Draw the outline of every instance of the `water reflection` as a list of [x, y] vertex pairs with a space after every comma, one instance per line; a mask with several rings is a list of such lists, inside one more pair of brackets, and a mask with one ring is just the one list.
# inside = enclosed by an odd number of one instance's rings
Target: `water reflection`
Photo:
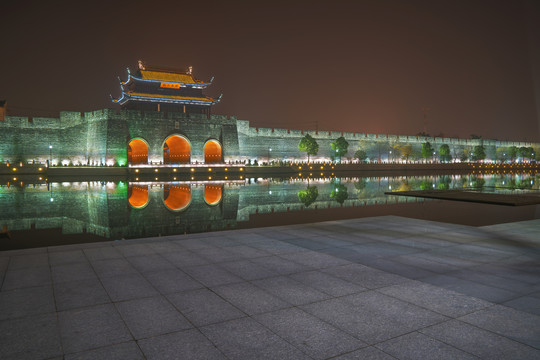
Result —
[[198, 232], [234, 228], [240, 223], [249, 221], [253, 215], [339, 208], [367, 207], [378, 205], [424, 202], [422, 199], [384, 195], [388, 191], [435, 189], [461, 189], [479, 191], [514, 193], [539, 190], [537, 175], [523, 174], [489, 175], [470, 174], [466, 175], [372, 177], [301, 179], [257, 179], [186, 182], [143, 182], [130, 183], [122, 181], [114, 182], [62, 182], [26, 184], [21, 183], [0, 185], [0, 231], [35, 229], [61, 228], [64, 234], [91, 233], [111, 239], [142, 237]]

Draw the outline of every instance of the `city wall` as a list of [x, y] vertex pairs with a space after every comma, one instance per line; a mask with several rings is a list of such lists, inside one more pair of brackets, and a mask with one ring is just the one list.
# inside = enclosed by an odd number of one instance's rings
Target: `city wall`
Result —
[[0, 162], [15, 161], [44, 163], [50, 161], [57, 165], [117, 165], [124, 166], [127, 162], [127, 146], [130, 141], [137, 138], [144, 140], [148, 145], [148, 161], [154, 164], [163, 163], [163, 144], [170, 135], [178, 135], [187, 139], [191, 147], [191, 163], [204, 163], [204, 145], [209, 140], [216, 140], [222, 145], [224, 162], [248, 161], [261, 163], [271, 161], [307, 161], [307, 154], [298, 149], [299, 141], [308, 133], [319, 143], [319, 153], [310, 158], [315, 161], [329, 161], [332, 157], [331, 143], [342, 135], [349, 144], [349, 150], [340, 160], [353, 160], [354, 154], [358, 149], [366, 150], [368, 162], [394, 162], [401, 158], [395, 149], [396, 145], [410, 144], [412, 148], [410, 160], [419, 159], [422, 143], [430, 142], [437, 153], [441, 145], [449, 144], [453, 158], [458, 159], [465, 153], [471, 152], [476, 145], [483, 145], [488, 159], [496, 159], [496, 149], [500, 147], [534, 147], [540, 154], [540, 143], [513, 142], [484, 139], [466, 139], [380, 134], [251, 127], [249, 121], [239, 120], [234, 116], [191, 114], [168, 112], [105, 109], [86, 113], [72, 112], [61, 112], [59, 118], [31, 118], [8, 116], [0, 124]]

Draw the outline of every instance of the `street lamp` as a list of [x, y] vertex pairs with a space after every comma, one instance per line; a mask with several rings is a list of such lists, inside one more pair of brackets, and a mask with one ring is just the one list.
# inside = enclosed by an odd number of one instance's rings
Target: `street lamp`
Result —
[[270, 153], [272, 150], [272, 148], [269, 148], [268, 151], [268, 163], [270, 166]]
[[49, 166], [52, 166], [52, 150], [53, 146], [51, 145], [49, 145], [50, 153], [50, 161]]
[[[392, 157], [392, 150], [389, 151], [390, 157]], [[389, 160], [390, 162], [390, 159]]]

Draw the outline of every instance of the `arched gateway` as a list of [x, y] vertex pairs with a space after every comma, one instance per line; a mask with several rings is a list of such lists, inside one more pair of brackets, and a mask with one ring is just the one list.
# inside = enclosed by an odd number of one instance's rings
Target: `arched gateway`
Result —
[[144, 164], [148, 163], [148, 144], [144, 140], [137, 138], [130, 140], [128, 147], [127, 153], [128, 157], [128, 163], [133, 164]]
[[182, 164], [189, 163], [191, 159], [191, 145], [189, 141], [184, 136], [180, 135], [173, 135], [168, 137], [165, 141], [163, 145], [163, 162], [166, 164]]
[[220, 143], [216, 140], [210, 140], [205, 143], [204, 148], [204, 157], [205, 163], [217, 163], [222, 162], [222, 147]]
[[173, 211], [181, 211], [187, 208], [191, 202], [191, 186], [171, 185], [164, 188], [164, 192], [163, 194], [164, 198], [164, 202], [167, 208]]

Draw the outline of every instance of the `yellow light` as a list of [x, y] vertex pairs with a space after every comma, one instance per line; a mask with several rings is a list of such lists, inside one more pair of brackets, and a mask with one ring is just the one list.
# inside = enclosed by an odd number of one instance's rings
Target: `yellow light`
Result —
[[212, 179], [211, 175], [210, 177], [209, 175], [208, 179]]
[[173, 168], [173, 172], [176, 172], [177, 171], [176, 167], [174, 170]]
[[18, 169], [16, 168], [12, 168], [13, 171], [16, 171]]
[[136, 169], [135, 172], [138, 173], [139, 171], [139, 169]]
[[38, 167], [38, 171], [42, 171], [42, 170], [41, 166], [39, 169]]
[[191, 180], [194, 180], [194, 177], [192, 175]]
[[158, 169], [153, 170], [156, 172], [158, 172]]
[[39, 177], [39, 180], [42, 180], [42, 177]]
[[228, 171], [228, 168], [225, 168], [225, 171]]
[[140, 178], [136, 178], [136, 181], [140, 180], [138, 179]]
[[15, 177], [12, 179], [15, 181], [18, 179]]
[[240, 167], [240, 171], [243, 171], [245, 169], [241, 168]]
[[191, 168], [191, 172], [194, 172], [196, 170], [193, 168]]
[[319, 167], [322, 169], [323, 169], [323, 166]]
[[158, 180], [157, 176], [155, 179], [156, 180]]
[[213, 170], [210, 168], [207, 170], [210, 172]]
[[178, 178], [174, 177], [173, 180], [176, 180]]
[[311, 169], [312, 169], [312, 166], [308, 167]]
[[240, 179], [243, 179], [243, 176], [240, 176]]
[[225, 179], [228, 179], [227, 175], [226, 177], [225, 175]]
[[299, 167], [300, 171], [302, 168], [300, 165]]

